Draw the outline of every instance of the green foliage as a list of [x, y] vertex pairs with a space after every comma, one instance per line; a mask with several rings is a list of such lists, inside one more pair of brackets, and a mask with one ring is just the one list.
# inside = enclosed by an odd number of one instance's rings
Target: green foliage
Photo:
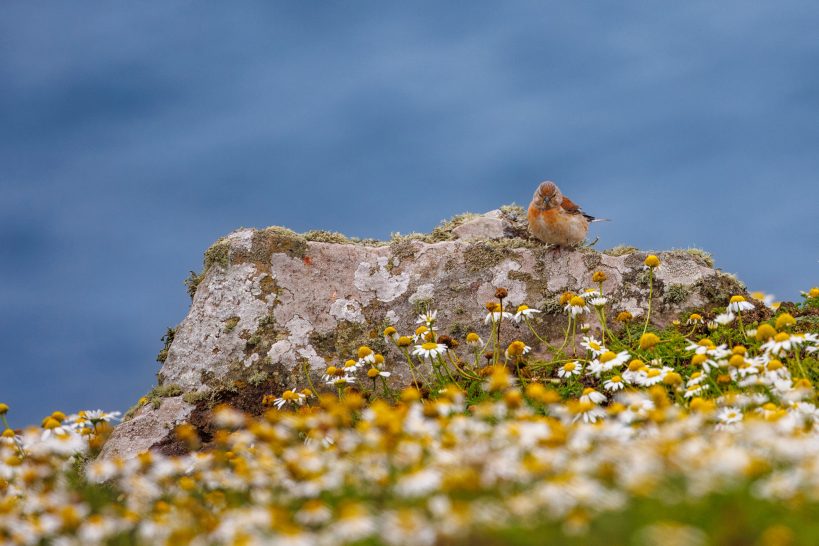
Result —
[[176, 327], [168, 327], [165, 334], [162, 336], [161, 340], [163, 343], [163, 347], [157, 355], [156, 360], [158, 363], [163, 364], [167, 358], [170, 347], [173, 342], [175, 335], [176, 331]]

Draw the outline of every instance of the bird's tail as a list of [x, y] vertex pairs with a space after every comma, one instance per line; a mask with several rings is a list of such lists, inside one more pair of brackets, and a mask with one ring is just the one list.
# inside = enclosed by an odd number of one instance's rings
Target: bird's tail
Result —
[[591, 223], [599, 222], [612, 221], [609, 219], [601, 218], [597, 218], [587, 214], [582, 215]]

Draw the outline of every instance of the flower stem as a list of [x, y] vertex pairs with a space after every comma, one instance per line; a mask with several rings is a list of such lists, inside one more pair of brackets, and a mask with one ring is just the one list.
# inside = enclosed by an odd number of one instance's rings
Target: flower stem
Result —
[[646, 318], [642, 334], [645, 334], [650, 320], [651, 306], [652, 302], [653, 290], [653, 273], [654, 269], [653, 266], [650, 270], [649, 288], [648, 307], [646, 315]]
[[309, 374], [309, 369], [308, 360], [304, 358], [302, 367], [308, 384], [310, 389], [314, 396], [318, 396], [317, 392], [314, 386], [311, 378]]
[[421, 387], [416, 376], [415, 372], [415, 368], [408, 350], [405, 348], [403, 348], [403, 352], [406, 358], [408, 363], [415, 387], [420, 390]]

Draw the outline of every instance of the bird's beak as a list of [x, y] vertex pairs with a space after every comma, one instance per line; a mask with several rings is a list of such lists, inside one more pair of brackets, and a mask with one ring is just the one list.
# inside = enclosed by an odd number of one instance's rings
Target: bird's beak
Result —
[[550, 197], [545, 197], [543, 200], [543, 204], [548, 206], [551, 199]]

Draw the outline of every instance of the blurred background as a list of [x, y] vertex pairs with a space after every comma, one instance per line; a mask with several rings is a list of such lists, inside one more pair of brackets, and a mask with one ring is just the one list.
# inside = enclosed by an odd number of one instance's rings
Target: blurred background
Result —
[[736, 274], [750, 286], [789, 300], [819, 281], [819, 69], [819, 5], [813, 2], [599, 2], [337, 3], [274, 2], [208, 3], [169, 0], [151, 3], [76, 2], [59, 4], [5, 1], [0, 12], [0, 369], [0, 401], [10, 404], [12, 426], [30, 424], [49, 412], [99, 408], [124, 411], [152, 386], [164, 329], [181, 321], [190, 303], [182, 279], [201, 267], [202, 252], [217, 238], [240, 226], [284, 225], [298, 231], [323, 228], [361, 237], [387, 238], [391, 232], [428, 231], [441, 220], [464, 211], [483, 212], [507, 203], [527, 204], [537, 183], [549, 177], [590, 213], [615, 220], [592, 228], [600, 249], [624, 243], [647, 249], [699, 246], [713, 253], [717, 266]]

